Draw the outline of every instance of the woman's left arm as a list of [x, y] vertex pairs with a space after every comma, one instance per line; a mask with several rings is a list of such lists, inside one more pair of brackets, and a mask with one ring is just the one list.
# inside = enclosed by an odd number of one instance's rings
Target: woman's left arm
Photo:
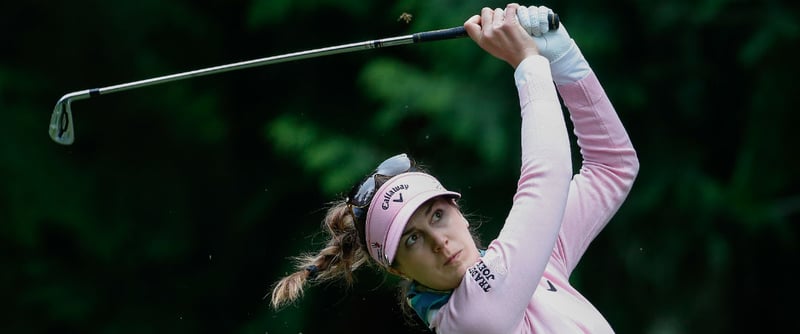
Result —
[[571, 273], [591, 242], [601, 231], [621, 206], [631, 189], [639, 169], [639, 161], [630, 139], [622, 123], [594, 73], [590, 70], [586, 77], [575, 82], [558, 86], [559, 92], [568, 108], [582, 159], [580, 170], [574, 177], [570, 186], [565, 214], [556, 248], [563, 257], [567, 274]]
[[555, 248], [555, 256], [563, 261], [565, 273], [569, 276], [592, 241], [606, 225], [621, 206], [630, 191], [639, 169], [639, 161], [630, 139], [609, 98], [575, 42], [570, 36], [562, 21], [560, 27], [534, 37], [540, 53], [549, 60], [553, 79], [570, 115], [582, 159], [580, 170], [571, 182], [564, 217]]

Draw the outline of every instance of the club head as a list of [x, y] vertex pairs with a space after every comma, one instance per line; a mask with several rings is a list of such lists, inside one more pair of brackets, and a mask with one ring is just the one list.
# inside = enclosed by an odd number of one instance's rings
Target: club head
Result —
[[99, 95], [98, 90], [96, 89], [68, 93], [59, 99], [55, 106], [50, 120], [49, 133], [51, 139], [57, 143], [64, 145], [71, 145], [74, 141], [74, 131], [73, 118], [71, 110], [71, 102], [75, 100], [87, 99], [93, 95]]
[[49, 129], [49, 134], [52, 140], [53, 140], [57, 143], [64, 145], [71, 145], [74, 141], [74, 134], [73, 119], [71, 111], [71, 99], [67, 96], [63, 96], [56, 104], [51, 117]]

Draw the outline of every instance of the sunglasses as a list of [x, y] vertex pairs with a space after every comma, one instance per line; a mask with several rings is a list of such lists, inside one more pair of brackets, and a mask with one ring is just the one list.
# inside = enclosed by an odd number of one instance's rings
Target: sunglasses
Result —
[[347, 203], [354, 218], [359, 222], [363, 222], [366, 212], [377, 189], [379, 187], [378, 182], [406, 172], [415, 170], [415, 164], [405, 153], [396, 155], [385, 160], [375, 169], [373, 173], [354, 186], [347, 196]]

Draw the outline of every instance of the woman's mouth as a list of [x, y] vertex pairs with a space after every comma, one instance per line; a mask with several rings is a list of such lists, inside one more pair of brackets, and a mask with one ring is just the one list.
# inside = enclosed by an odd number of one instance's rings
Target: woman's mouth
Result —
[[457, 252], [448, 258], [444, 264], [446, 266], [456, 261], [460, 255], [461, 253], [461, 251], [459, 251]]

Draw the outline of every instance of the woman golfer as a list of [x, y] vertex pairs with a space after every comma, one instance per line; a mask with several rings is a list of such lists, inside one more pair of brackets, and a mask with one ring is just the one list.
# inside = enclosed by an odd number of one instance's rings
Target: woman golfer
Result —
[[[373, 261], [381, 268], [410, 282], [404, 300], [429, 327], [439, 333], [613, 333], [612, 328], [599, 311], [570, 284], [569, 277], [589, 245], [617, 211], [631, 188], [639, 168], [637, 157], [627, 134], [597, 78], [564, 27], [549, 32], [545, 18], [551, 11], [545, 7], [524, 7], [510, 3], [504, 10], [484, 8], [464, 23], [470, 38], [488, 53], [512, 65], [521, 106], [521, 172], [512, 207], [498, 236], [483, 249], [475, 242], [468, 223], [457, 205], [458, 193], [446, 190], [436, 178], [422, 171], [404, 154], [391, 157], [379, 165], [373, 174], [355, 186], [347, 198], [330, 208], [324, 221], [331, 238], [319, 254], [303, 257], [297, 271], [277, 282], [272, 293], [272, 305], [277, 308], [300, 297], [305, 283], [339, 279], [352, 280], [353, 271], [367, 261]], [[582, 158], [581, 170], [573, 176], [569, 138], [557, 93], [561, 96], [569, 111]]]

